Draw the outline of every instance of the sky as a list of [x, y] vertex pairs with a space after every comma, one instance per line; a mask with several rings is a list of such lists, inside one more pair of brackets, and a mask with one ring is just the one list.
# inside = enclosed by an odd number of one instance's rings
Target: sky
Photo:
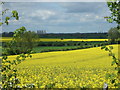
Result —
[[2, 31], [8, 32], [13, 31], [23, 26], [25, 26], [27, 30], [35, 31], [40, 30], [46, 30], [47, 33], [80, 33], [99, 32], [107, 32], [111, 27], [115, 27], [117, 25], [114, 23], [109, 23], [103, 18], [106, 16], [110, 16], [110, 12], [108, 7], [107, 6], [106, 2], [6, 2], [2, 7], [3, 10], [7, 8], [10, 10], [3, 16], [3, 21], [6, 16], [10, 16], [12, 10], [17, 10], [19, 14], [19, 19], [18, 21], [14, 19], [9, 20], [9, 22], [10, 22], [8, 26], [7, 25], [3, 25], [2, 27]]

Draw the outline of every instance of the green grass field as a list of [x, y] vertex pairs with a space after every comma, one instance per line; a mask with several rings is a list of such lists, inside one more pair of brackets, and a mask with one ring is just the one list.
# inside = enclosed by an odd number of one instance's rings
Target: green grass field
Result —
[[34, 52], [39, 53], [42, 51], [53, 50], [57, 50], [68, 49], [72, 49], [70, 48], [74, 49], [79, 47], [81, 46], [39, 46], [41, 47], [37, 47], [33, 48], [33, 50]]

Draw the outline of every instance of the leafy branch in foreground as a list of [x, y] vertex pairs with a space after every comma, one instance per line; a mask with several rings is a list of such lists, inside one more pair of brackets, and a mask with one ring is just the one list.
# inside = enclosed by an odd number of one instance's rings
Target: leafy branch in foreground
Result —
[[120, 28], [120, 0], [108, 0], [107, 4], [109, 8], [109, 9], [111, 12], [111, 16], [107, 16], [103, 18], [107, 18], [106, 19], [109, 23], [116, 22], [118, 24], [117, 27], [119, 30]]
[[[21, 83], [22, 82], [18, 79], [20, 78], [17, 78], [17, 71], [18, 73], [17, 68], [18, 64], [22, 63], [22, 60], [23, 62], [26, 58], [30, 57], [31, 58], [32, 57], [31, 53], [33, 52], [31, 51], [27, 52], [26, 54], [24, 53], [20, 53], [19, 56], [18, 54], [14, 60], [9, 59], [8, 57], [8, 53], [5, 52], [5, 53], [2, 58], [2, 66], [1, 70], [2, 74], [2, 88], [8, 89], [12, 88], [10, 89], [15, 88], [20, 88], [27, 87], [28, 89], [28, 85], [24, 86], [19, 87], [21, 86], [17, 85]], [[15, 44], [13, 43], [15, 38], [20, 36], [21, 34], [22, 33], [26, 30], [25, 27], [23, 27], [21, 28], [16, 30], [14, 36], [12, 40], [9, 44], [11, 44], [12, 46]], [[33, 84], [32, 87], [34, 87]], [[31, 86], [30, 84], [29, 87]], [[10, 46], [9, 48], [11, 48]]]
[[112, 52], [113, 48], [113, 46], [108, 46], [110, 47], [104, 46], [102, 46], [101, 49], [105, 49], [104, 50], [109, 52], [109, 56], [112, 57], [113, 61], [111, 63], [112, 67], [114, 64], [114, 70], [117, 71], [117, 74], [114, 73], [110, 74], [107, 73], [106, 75], [106, 79], [110, 79], [112, 84], [114, 84], [114, 86], [120, 88], [120, 59], [116, 57], [114, 53]]
[[9, 60], [7, 56], [3, 56], [2, 59], [2, 70], [1, 68], [2, 76], [2, 88], [5, 88], [7, 89], [10, 88], [8, 89], [13, 88], [20, 88], [20, 86], [16, 85], [20, 83], [19, 77], [18, 79], [17, 77], [17, 71], [16, 66], [26, 59], [28, 57], [33, 57], [29, 54], [31, 53], [27, 54], [21, 54], [17, 56], [15, 60]]
[[[2, 26], [3, 24], [6, 24], [7, 25], [9, 24], [9, 21], [11, 18], [15, 18], [16, 20], [19, 20], [18, 12], [16, 10], [12, 11], [12, 15], [10, 17], [9, 16], [5, 17], [5, 21], [2, 22], [0, 21], [0, 26]], [[8, 9], [5, 9], [4, 11], [2, 11], [2, 15], [4, 15], [6, 13], [6, 11], [8, 11]], [[0, 19], [1, 20], [1, 19]]]
[[[8, 25], [9, 24], [9, 20], [12, 18], [16, 18], [14, 19], [19, 20], [19, 16], [17, 11], [15, 10], [14, 9], [11, 13], [11, 16], [6, 16], [4, 20], [3, 21], [1, 16], [0, 21], [0, 26], [2, 26], [4, 24]], [[2, 16], [4, 16], [7, 12], [9, 9], [4, 9], [6, 10], [2, 10], [2, 12], [0, 14]], [[3, 5], [4, 3], [5, 2], [0, 2], [0, 5]]]
[[[0, 88], [7, 90], [12, 90], [14, 88], [21, 88], [25, 87], [29, 88], [33, 88], [35, 86], [32, 84], [28, 85], [30, 84], [25, 85], [27, 86], [23, 86], [21, 87], [17, 85], [21, 82], [20, 81], [18, 77], [17, 79], [17, 68], [18, 64], [19, 64], [27, 58], [30, 57], [31, 59], [32, 55], [31, 57], [31, 52], [28, 53], [28, 51], [26, 54], [22, 53], [16, 56], [17, 57], [13, 60], [12, 60], [8, 58], [8, 54], [5, 52], [3, 53], [5, 53], [2, 57], [2, 63], [1, 72], [0, 72], [2, 75], [2, 87]], [[8, 25], [9, 23], [9, 21], [11, 18], [15, 18], [15, 20], [19, 20], [18, 12], [15, 10], [11, 12], [13, 14], [10, 16], [6, 16], [4, 20], [2, 22], [2, 19], [0, 19], [0, 26], [2, 26], [4, 24]], [[24, 28], [24, 26], [21, 30], [21, 28], [18, 30], [16, 30], [14, 35], [17, 35], [15, 36], [14, 37], [10, 44], [13, 45], [14, 45], [14, 39], [15, 37], [19, 37], [20, 33], [18, 32], [23, 32]], [[9, 9], [6, 9], [4, 10], [0, 13], [3, 17], [5, 14]], [[0, 4], [4, 4], [3, 2], [1, 3]], [[9, 48], [11, 48], [10, 46]]]
[[[120, 88], [120, 60], [118, 57], [117, 59], [115, 55], [112, 51], [113, 47], [111, 46], [108, 47], [104, 46], [100, 49], [104, 49], [104, 50], [109, 52], [109, 56], [111, 56], [113, 60], [111, 64], [111, 65], [115, 65], [115, 68], [113, 69], [117, 70], [117, 74], [111, 73], [113, 74], [107, 74], [106, 77], [109, 78], [110, 78], [112, 84], [113, 82], [114, 86], [118, 86], [116, 87]], [[108, 0], [107, 4], [111, 14], [111, 16], [107, 16], [103, 18], [107, 18], [105, 19], [110, 23], [116, 22], [115, 23], [117, 24], [118, 32], [120, 32], [120, 0]]]

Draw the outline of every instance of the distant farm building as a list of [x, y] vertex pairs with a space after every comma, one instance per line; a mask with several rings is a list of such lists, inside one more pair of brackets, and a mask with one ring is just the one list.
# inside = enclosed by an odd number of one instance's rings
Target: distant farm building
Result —
[[37, 30], [37, 34], [46, 34], [46, 30]]

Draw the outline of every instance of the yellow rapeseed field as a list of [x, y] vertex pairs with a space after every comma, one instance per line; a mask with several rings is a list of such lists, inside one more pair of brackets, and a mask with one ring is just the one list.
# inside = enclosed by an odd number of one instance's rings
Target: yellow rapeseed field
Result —
[[58, 39], [51, 39], [43, 38], [45, 39], [41, 38], [40, 41], [108, 41], [108, 39], [62, 39], [64, 40]]
[[2, 37], [1, 39], [0, 37], [0, 42], [6, 42], [12, 40], [12, 37]]
[[[111, 65], [111, 61], [112, 61], [111, 57], [108, 56], [108, 52], [105, 51], [100, 49], [100, 47], [96, 47], [94, 48], [86, 49], [67, 51], [58, 51], [54, 52], [40, 53], [32, 54], [33, 57], [24, 61], [20, 64], [19, 64], [17, 68], [18, 70], [18, 77], [21, 81], [21, 83], [17, 85], [21, 86], [20, 87], [25, 85], [26, 84], [33, 84], [38, 88], [52, 87], [55, 88], [84, 88], [82, 87], [91, 88], [102, 88], [105, 81], [108, 84], [109, 88], [114, 88], [114, 87], [110, 82], [110, 80], [106, 80], [105, 78], [105, 74], [115, 72], [112, 66]], [[118, 45], [113, 45], [114, 49], [113, 52], [117, 54], [115, 55], [118, 55]], [[16, 56], [9, 56], [8, 60], [9, 59], [13, 60]]]
[[[52, 42], [57, 41], [108, 41], [108, 39], [62, 39], [64, 40], [58, 39], [52, 39], [44, 38], [40, 38], [39, 41], [47, 42], [51, 42], [54, 41]], [[2, 37], [1, 39], [0, 37], [0, 42], [6, 42], [12, 40], [12, 38], [10, 37]]]

